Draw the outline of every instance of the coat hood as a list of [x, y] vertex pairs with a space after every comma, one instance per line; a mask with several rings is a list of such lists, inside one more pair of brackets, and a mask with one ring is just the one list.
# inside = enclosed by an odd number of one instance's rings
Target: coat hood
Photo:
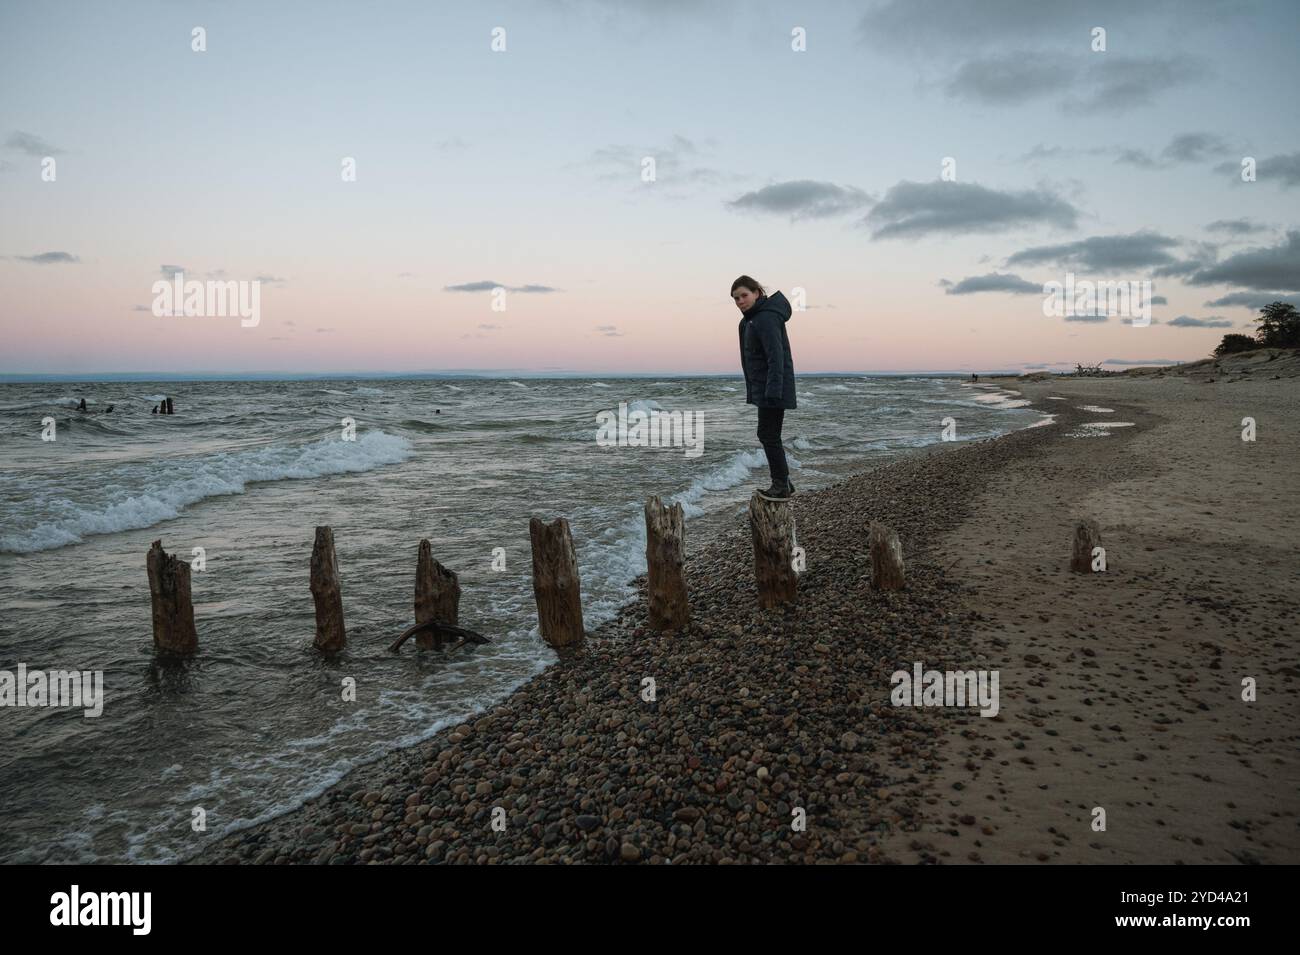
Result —
[[752, 317], [762, 310], [770, 310], [776, 312], [781, 318], [783, 322], [788, 322], [792, 314], [791, 305], [781, 291], [777, 291], [769, 296], [760, 296], [744, 317]]

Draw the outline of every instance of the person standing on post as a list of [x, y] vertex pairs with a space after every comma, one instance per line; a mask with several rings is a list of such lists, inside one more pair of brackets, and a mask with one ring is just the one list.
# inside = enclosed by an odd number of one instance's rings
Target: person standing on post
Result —
[[796, 408], [794, 369], [786, 325], [793, 313], [790, 304], [779, 290], [768, 296], [761, 285], [747, 275], [742, 275], [732, 283], [731, 297], [743, 315], [738, 329], [742, 369], [746, 386], [746, 402], [758, 406], [757, 436], [763, 447], [769, 466], [771, 486], [759, 495], [772, 500], [788, 499], [794, 492], [782, 443], [782, 430], [785, 412]]

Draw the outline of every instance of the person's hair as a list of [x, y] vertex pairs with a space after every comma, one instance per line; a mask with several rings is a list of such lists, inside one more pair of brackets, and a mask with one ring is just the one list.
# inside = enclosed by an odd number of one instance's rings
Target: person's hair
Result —
[[766, 295], [765, 291], [761, 285], [748, 275], [742, 275], [734, 281], [731, 287], [731, 293], [734, 294], [735, 290], [740, 287], [746, 288], [759, 295]]

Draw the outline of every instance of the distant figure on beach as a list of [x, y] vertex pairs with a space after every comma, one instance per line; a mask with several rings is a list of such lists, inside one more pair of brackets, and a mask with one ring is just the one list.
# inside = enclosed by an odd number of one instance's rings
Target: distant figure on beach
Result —
[[732, 282], [731, 297], [744, 316], [738, 327], [741, 363], [746, 385], [746, 402], [758, 406], [757, 436], [763, 447], [769, 466], [772, 487], [759, 492], [761, 496], [777, 500], [789, 498], [794, 492], [782, 443], [782, 430], [785, 412], [796, 408], [795, 379], [790, 345], [785, 326], [793, 310], [781, 291], [768, 296], [761, 285], [746, 274]]
[[440, 415], [440, 409], [435, 409], [435, 415]]
[[977, 382], [978, 382], [979, 378], [978, 374], [974, 373], [972, 373], [972, 381]]

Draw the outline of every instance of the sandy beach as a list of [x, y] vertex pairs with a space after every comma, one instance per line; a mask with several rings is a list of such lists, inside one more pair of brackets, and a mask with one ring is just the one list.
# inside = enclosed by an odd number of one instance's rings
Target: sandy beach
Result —
[[[1300, 861], [1296, 682], [1300, 512], [1293, 493], [1300, 436], [1300, 378], [1193, 374], [999, 381], [1057, 416], [1056, 423], [974, 443], [940, 444], [793, 501], [799, 541], [809, 554], [797, 604], [775, 612], [756, 609], [748, 523], [706, 540], [687, 539], [693, 625], [682, 634], [648, 634], [642, 601], [590, 635], [585, 645], [470, 722], [357, 770], [305, 807], [207, 846], [197, 862], [319, 863], [672, 862], [1294, 863]], [[1001, 707], [993, 718], [968, 708], [894, 706], [890, 674], [920, 662], [926, 669], [999, 671]], [[881, 520], [899, 532], [909, 572], [906, 590], [884, 594], [869, 587], [868, 521]], [[1068, 569], [1073, 523], [1084, 516], [1098, 521], [1107, 561], [1105, 573], [1073, 574]], [[1242, 442], [1242, 418], [1257, 422], [1257, 441]], [[1257, 700], [1241, 700], [1246, 676], [1257, 682]], [[1093, 830], [1096, 808], [1105, 809], [1106, 831]]]

